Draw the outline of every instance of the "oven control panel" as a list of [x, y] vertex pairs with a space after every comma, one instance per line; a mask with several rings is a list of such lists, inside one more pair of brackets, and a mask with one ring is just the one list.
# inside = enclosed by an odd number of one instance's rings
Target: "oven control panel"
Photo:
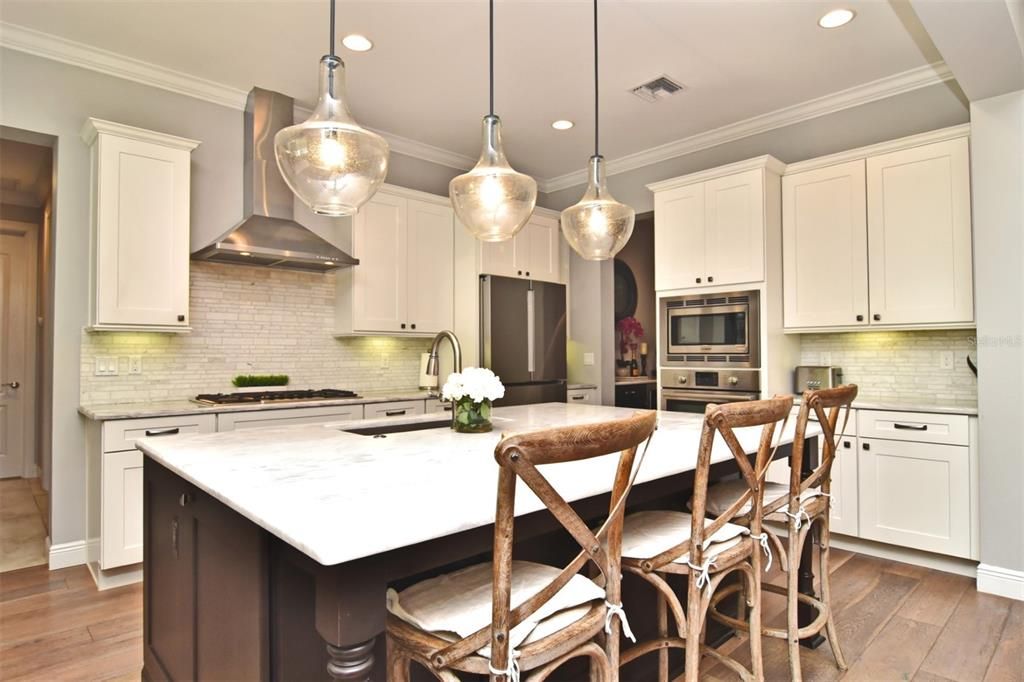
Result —
[[759, 392], [759, 370], [742, 368], [734, 369], [708, 370], [680, 369], [661, 369], [661, 384], [664, 389], [678, 388], [714, 390], [733, 390], [751, 392]]

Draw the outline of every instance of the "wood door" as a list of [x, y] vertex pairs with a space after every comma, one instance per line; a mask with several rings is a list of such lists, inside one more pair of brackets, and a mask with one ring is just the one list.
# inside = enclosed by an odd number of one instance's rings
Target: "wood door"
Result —
[[96, 155], [96, 194], [94, 198], [96, 215], [95, 325], [109, 325], [181, 327], [188, 325], [189, 271], [190, 151], [101, 133], [94, 151]]
[[408, 215], [408, 200], [379, 191], [356, 215], [353, 222], [353, 250], [360, 263], [353, 268], [352, 279], [353, 332], [394, 332], [405, 331], [408, 323], [408, 266], [408, 239], [407, 235]]
[[408, 204], [408, 316], [409, 329], [420, 333], [433, 334], [454, 327], [454, 240], [453, 211], [449, 206], [409, 199]]
[[954, 556], [969, 558], [971, 546], [971, 483], [968, 447], [927, 443], [860, 438], [859, 467], [859, 531], [862, 538]]
[[705, 282], [705, 201], [704, 182], [655, 193], [655, 289], [659, 291], [702, 286]]
[[34, 239], [26, 226], [4, 221], [0, 237], [0, 327], [3, 331], [0, 335], [0, 478], [25, 476], [25, 459], [29, 435], [26, 431], [26, 419], [31, 419], [32, 407], [28, 400], [29, 392], [35, 373], [31, 357], [34, 340], [34, 323], [35, 311], [33, 291], [34, 268], [30, 267], [35, 258]]
[[547, 216], [535, 214], [516, 238], [515, 251], [517, 272], [523, 269], [525, 277], [535, 280], [561, 283], [560, 252], [560, 224], [558, 219]]
[[705, 282], [716, 285], [758, 282], [764, 280], [764, 249], [765, 227], [763, 170], [756, 169], [707, 181], [705, 185]]
[[867, 187], [871, 324], [913, 324], [966, 323], [974, 320], [969, 159], [967, 138], [960, 138], [880, 155], [867, 159]]
[[102, 487], [101, 502], [101, 541], [100, 564], [103, 570], [138, 563], [143, 560], [143, 454], [137, 450], [119, 452], [102, 453], [101, 482]]
[[865, 161], [857, 161], [789, 175], [782, 177], [783, 205], [783, 265], [784, 323], [787, 328], [869, 325]]

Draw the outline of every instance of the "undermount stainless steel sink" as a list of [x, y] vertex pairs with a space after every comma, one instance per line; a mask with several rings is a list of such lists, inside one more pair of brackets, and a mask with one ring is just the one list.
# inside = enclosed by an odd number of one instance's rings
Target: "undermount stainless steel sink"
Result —
[[343, 429], [344, 432], [358, 435], [378, 437], [385, 437], [389, 434], [433, 429], [451, 426], [451, 418], [437, 420], [395, 424], [391, 424]]

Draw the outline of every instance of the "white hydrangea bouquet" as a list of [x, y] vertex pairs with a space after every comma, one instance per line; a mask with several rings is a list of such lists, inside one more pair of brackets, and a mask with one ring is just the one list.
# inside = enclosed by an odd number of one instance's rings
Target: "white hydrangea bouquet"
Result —
[[481, 433], [490, 431], [492, 427], [490, 420], [492, 401], [502, 398], [506, 390], [498, 377], [488, 368], [466, 367], [463, 371], [450, 374], [442, 389], [442, 399], [454, 403], [452, 428], [458, 432], [473, 433]]

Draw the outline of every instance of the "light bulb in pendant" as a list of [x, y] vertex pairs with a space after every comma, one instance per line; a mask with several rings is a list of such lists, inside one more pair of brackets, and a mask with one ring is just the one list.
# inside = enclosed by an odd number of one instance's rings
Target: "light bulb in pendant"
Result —
[[616, 201], [608, 190], [603, 156], [595, 155], [590, 158], [589, 180], [587, 189], [578, 203], [562, 211], [560, 220], [563, 236], [574, 250], [585, 260], [606, 260], [614, 257], [627, 243], [634, 227], [635, 211], [629, 206]]

